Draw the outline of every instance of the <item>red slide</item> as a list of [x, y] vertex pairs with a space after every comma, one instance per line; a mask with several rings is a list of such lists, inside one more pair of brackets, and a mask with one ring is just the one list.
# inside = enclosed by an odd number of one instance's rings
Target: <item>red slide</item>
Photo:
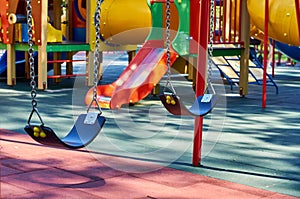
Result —
[[[159, 41], [148, 41], [138, 52], [134, 58], [126, 68], [121, 74], [119, 78], [114, 82], [110, 84], [106, 85], [100, 85], [97, 87], [98, 101], [101, 107], [115, 109], [120, 108], [124, 104], [134, 103], [144, 98], [151, 92], [154, 87], [160, 80], [167, 70], [166, 61], [166, 54], [165, 49], [157, 47], [157, 45], [152, 44], [162, 43]], [[92, 87], [88, 92], [85, 98], [85, 102], [88, 106], [92, 100], [93, 92]], [[171, 52], [171, 61], [172, 63], [176, 60], [177, 56], [176, 52]]]

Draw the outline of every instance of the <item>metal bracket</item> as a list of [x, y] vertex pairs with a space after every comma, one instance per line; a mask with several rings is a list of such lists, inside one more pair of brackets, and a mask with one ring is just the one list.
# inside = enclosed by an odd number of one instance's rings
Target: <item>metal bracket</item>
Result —
[[201, 100], [201, 102], [205, 103], [209, 103], [211, 101], [212, 95], [213, 94], [204, 94]]
[[84, 123], [85, 124], [92, 125], [96, 123], [98, 115], [99, 115], [99, 113], [93, 112], [88, 112], [85, 118]]

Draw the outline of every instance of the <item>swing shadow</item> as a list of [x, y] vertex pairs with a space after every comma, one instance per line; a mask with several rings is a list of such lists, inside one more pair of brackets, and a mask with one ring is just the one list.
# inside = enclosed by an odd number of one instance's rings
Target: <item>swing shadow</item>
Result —
[[[300, 178], [294, 177], [289, 177], [276, 175], [272, 175], [260, 173], [247, 171], [242, 171], [240, 170], [223, 168], [210, 166], [202, 164], [199, 164], [199, 169], [221, 172], [236, 174], [239, 174], [252, 176], [270, 178], [275, 179], [288, 180], [293, 181], [300, 182]], [[172, 164], [177, 165], [186, 166], [190, 166], [192, 165], [187, 163], [181, 162], [175, 162]]]

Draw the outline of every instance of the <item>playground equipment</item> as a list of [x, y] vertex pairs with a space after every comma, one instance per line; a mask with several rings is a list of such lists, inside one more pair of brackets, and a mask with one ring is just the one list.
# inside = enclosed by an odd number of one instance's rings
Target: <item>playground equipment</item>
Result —
[[[170, 29], [170, 16], [171, 12], [170, 7], [170, 1], [166, 1], [166, 43], [167, 65], [168, 69], [167, 74], [168, 78], [167, 79], [166, 85], [163, 92], [160, 96], [161, 101], [167, 110], [171, 113], [175, 115], [184, 115], [203, 116], [207, 114], [212, 110], [216, 103], [216, 96], [212, 88], [213, 94], [206, 94], [198, 96], [194, 103], [190, 109], [187, 108], [177, 95], [171, 80], [171, 52]], [[210, 39], [209, 62], [209, 69], [210, 73], [211, 73], [213, 50], [213, 28], [211, 25], [210, 30]], [[213, 21], [214, 7], [214, 2], [211, 4], [210, 21]], [[208, 79], [208, 86], [212, 87], [210, 76], [211, 74], [209, 74]], [[168, 87], [172, 92], [167, 91]]]
[[[45, 1], [32, 2], [33, 12], [32, 14], [34, 23], [33, 29], [34, 29], [34, 48], [38, 53], [37, 63], [38, 67], [38, 89], [47, 89], [48, 53], [53, 53], [53, 60], [52, 61], [55, 75], [61, 75], [61, 70], [60, 65], [62, 60], [59, 52], [76, 52], [80, 50], [85, 51], [90, 51], [89, 44], [70, 43], [69, 31], [67, 31], [67, 35], [65, 35], [66, 41], [62, 42], [61, 20], [62, 10], [52, 8], [61, 8], [61, 0], [43, 0]], [[0, 8], [2, 34], [1, 36], [3, 44], [7, 50], [7, 85], [16, 85], [16, 67], [15, 59], [17, 51], [23, 52], [27, 51], [27, 45], [23, 45], [27, 40], [26, 36], [27, 28], [23, 19], [26, 15], [25, 10], [25, 1], [14, 1], [0, 0], [2, 1], [1, 5], [5, 5]], [[72, 66], [67, 63], [67, 72], [70, 76], [72, 73]], [[29, 78], [29, 66], [25, 64], [25, 73], [27, 78]], [[68, 56], [67, 60], [72, 60], [72, 56]], [[90, 66], [88, 64], [87, 69], [89, 70]], [[60, 79], [56, 79], [57, 83]], [[55, 43], [48, 43], [50, 42], [57, 42]], [[28, 57], [24, 58], [28, 60]]]
[[[138, 52], [128, 66], [114, 83], [106, 85], [98, 85], [98, 99], [100, 104], [104, 107], [108, 107], [114, 109], [119, 108], [124, 104], [134, 103], [146, 97], [159, 82], [163, 75], [167, 72], [168, 68], [166, 66], [166, 57], [167, 55], [164, 49], [164, 37], [163, 33], [164, 21], [163, 4], [164, 2], [149, 1], [149, 5], [152, 15], [152, 28], [147, 40], [143, 46]], [[170, 28], [175, 29], [177, 34], [173, 36], [172, 47], [173, 51], [171, 53], [170, 63], [171, 65], [181, 56], [189, 56], [198, 53], [189, 41], [190, 35], [193, 34], [196, 36], [198, 30], [194, 30], [190, 25], [190, 19], [189, 12], [190, 2], [185, 0], [180, 2], [174, 1], [170, 8], [174, 14], [172, 16], [172, 23]], [[92, 89], [86, 95], [85, 103], [89, 104], [92, 98]]]
[[[241, 96], [247, 94], [248, 78], [249, 40], [249, 24], [247, 15], [242, 13], [247, 13], [246, 3], [239, 3], [241, 0], [229, 1], [225, 1], [216, 5], [214, 16], [221, 11], [223, 16], [238, 16], [241, 18], [235, 22], [241, 22], [240, 26], [227, 23], [222, 20], [226, 17], [220, 16], [221, 23], [217, 27], [209, 23], [211, 6], [215, 1], [203, 0], [200, 3], [196, 0], [152, 1], [148, 1], [152, 16], [152, 27], [149, 35], [145, 43], [117, 80], [111, 84], [98, 86], [98, 100], [100, 104], [112, 108], [119, 108], [124, 104], [134, 103], [148, 95], [164, 74], [168, 71], [167, 58], [169, 57], [171, 67], [181, 56], [189, 60], [189, 68], [196, 68], [189, 71], [193, 79], [196, 90], [196, 98], [203, 96], [206, 89], [206, 72], [209, 35], [210, 31], [208, 27], [213, 27], [214, 39], [219, 38], [216, 43], [219, 45], [214, 46], [213, 55], [209, 56], [236, 55], [241, 55], [241, 69], [240, 92]], [[203, 117], [195, 117], [195, 134], [193, 154], [193, 165], [198, 167], [200, 160]], [[175, 30], [176, 34], [171, 35], [172, 49], [169, 56], [166, 52], [164, 43], [165, 39], [164, 32], [166, 17], [164, 13], [166, 3], [170, 3], [172, 12], [171, 19], [171, 29]], [[204, 115], [211, 110], [215, 103], [215, 98], [209, 98], [204, 114], [197, 109], [195, 116], [200, 116]], [[86, 95], [85, 103], [88, 104], [92, 101], [92, 88]], [[193, 115], [192, 110], [188, 109], [188, 114]], [[228, 9], [223, 9], [225, 4]], [[220, 33], [216, 37], [216, 32]], [[180, 105], [180, 100], [176, 105]], [[222, 31], [226, 29], [231, 31]]]
[[[166, 53], [164, 49], [164, 44], [162, 30], [162, 5], [154, 4], [153, 5], [149, 4], [152, 14], [152, 24], [153, 28], [150, 33], [146, 42], [137, 53], [133, 59], [117, 80], [111, 84], [98, 86], [98, 99], [101, 106], [114, 109], [119, 108], [124, 104], [134, 103], [146, 97], [153, 89], [167, 71], [166, 63]], [[90, 89], [86, 96], [85, 103], [89, 104], [92, 98], [92, 90]], [[171, 56], [171, 62], [174, 63], [179, 54], [174, 52]], [[186, 47], [182, 45], [179, 43], [178, 47], [184, 47], [178, 52], [182, 53], [186, 53]], [[186, 1], [182, 1], [181, 6], [186, 6], [188, 5]]]
[[[93, 53], [95, 42], [95, 32], [93, 25], [95, 5], [94, 1], [76, 0], [72, 1], [56, 0], [43, 0], [36, 2], [32, 2], [33, 9], [34, 31], [34, 48], [39, 54], [37, 59], [38, 71], [38, 89], [47, 89], [48, 85], [47, 79], [51, 77], [57, 82], [61, 81], [60, 78], [77, 76], [73, 74], [72, 61], [72, 56], [79, 51], [85, 51], [87, 55], [86, 75], [87, 85], [93, 85], [92, 76], [93, 68], [90, 64], [93, 59]], [[151, 22], [150, 17], [150, 12], [145, 0], [130, 1], [120, 1], [106, 0], [104, 3], [102, 28], [101, 37], [105, 42], [100, 42], [101, 49], [105, 50], [118, 50], [135, 51], [141, 40], [144, 40], [147, 34], [147, 29], [140, 30], [138, 34], [129, 35], [129, 38], [110, 37], [121, 31], [125, 31], [134, 28], [140, 28], [149, 27]], [[16, 76], [15, 55], [17, 51], [25, 52], [27, 50], [24, 44], [27, 40], [26, 37], [26, 26], [21, 19], [25, 16], [24, 8], [25, 6], [24, 1], [1, 0], [1, 5], [5, 5], [0, 8], [1, 23], [0, 48], [7, 50], [7, 84], [12, 85], [16, 84]], [[49, 63], [53, 64], [54, 76], [47, 76], [48, 68]], [[62, 62], [66, 62], [66, 74], [62, 76], [61, 67]], [[25, 72], [27, 78], [29, 78], [29, 66], [25, 66]], [[48, 60], [47, 55], [53, 52], [53, 60]], [[126, 45], [121, 45], [127, 39], [130, 38], [130, 44]], [[66, 53], [66, 57], [62, 57], [61, 53]], [[102, 56], [102, 52], [100, 52], [100, 59]], [[111, 39], [105, 40], [108, 36]], [[100, 65], [100, 75], [101, 73], [101, 64]], [[109, 45], [113, 43], [117, 45]]]
[[[248, 0], [248, 11], [252, 19], [252, 23], [260, 29], [264, 31], [264, 49], [263, 62], [264, 70], [262, 92], [262, 107], [266, 109], [267, 93], [266, 95], [267, 75], [267, 64], [269, 36], [270, 38], [292, 45], [299, 46], [300, 38], [300, 5], [298, 0], [292, 1], [293, 0], [284, 1], [268, 0], [264, 1]], [[274, 57], [273, 62], [274, 64]]]
[[298, 46], [294, 46], [290, 45], [277, 41], [275, 43], [275, 47], [282, 53], [293, 59], [293, 60], [300, 61], [300, 47]]
[[[283, 1], [277, 0], [269, 0], [269, 18], [268, 22], [269, 26], [268, 35], [269, 37], [284, 43], [296, 46], [300, 46], [299, 36], [297, 14], [297, 8], [295, 4], [295, 0], [287, 0]], [[251, 23], [261, 30], [263, 31], [265, 29], [264, 26], [265, 18], [264, 13], [265, 5], [265, 1], [255, 0], [247, 0], [247, 5], [249, 13], [251, 19]]]
[[[240, 75], [239, 71], [240, 67], [240, 57], [238, 56], [221, 56], [219, 57], [214, 57], [213, 60], [216, 66], [219, 70], [221, 74], [231, 86], [231, 90], [233, 90], [233, 85], [235, 85], [239, 83]], [[249, 84], [253, 84], [262, 85], [263, 77], [263, 66], [254, 54], [255, 49], [250, 49], [251, 53], [251, 57], [249, 61], [249, 71], [248, 80]], [[274, 86], [275, 88], [276, 94], [278, 94], [278, 87], [277, 85], [270, 74], [267, 74], [267, 85], [270, 86]]]
[[[36, 87], [34, 67], [33, 46], [33, 25], [31, 0], [27, 0], [27, 7], [26, 5], [27, 15], [28, 34], [29, 38], [28, 40], [29, 48], [28, 52], [29, 54], [29, 58], [30, 72], [31, 82], [32, 110], [29, 116], [28, 120], [28, 124], [24, 128], [27, 133], [36, 141], [42, 144], [53, 146], [65, 147], [70, 148], [80, 148], [85, 146], [91, 142], [98, 134], [103, 126], [105, 122], [105, 117], [101, 116], [102, 112], [96, 98], [97, 96], [97, 91], [96, 87], [98, 82], [99, 52], [100, 34], [100, 10], [101, 0], [97, 0], [97, 7], [95, 12], [96, 42], [94, 61], [94, 94], [93, 92], [94, 98], [87, 110], [87, 114], [83, 114], [79, 115], [75, 124], [69, 133], [64, 138], [60, 139], [50, 127], [45, 126], [37, 108], [36, 94]], [[31, 122], [32, 116], [36, 114], [41, 123], [40, 125], [32, 124]], [[90, 108], [94, 103], [97, 105], [96, 108], [98, 112], [90, 112]]]
[[[134, 0], [136, 1], [120, 0], [116, 1], [110, 0], [105, 0], [102, 4], [102, 17], [103, 21], [101, 24], [101, 37], [102, 41], [106, 42], [113, 45], [134, 45], [143, 44], [146, 38], [149, 33], [151, 25], [151, 14], [146, 0]], [[134, 28], [134, 33], [129, 30], [133, 30]]]
[[[22, 71], [20, 73], [24, 74], [25, 57], [24, 53], [16, 53], [16, 66], [17, 72], [16, 72], [17, 74], [15, 75], [18, 75], [18, 71]], [[4, 72], [6, 76], [7, 68], [7, 51], [4, 51], [0, 58], [0, 75], [4, 75]]]
[[[157, 46], [150, 43], [146, 43], [139, 51], [130, 63], [128, 67], [124, 70], [118, 79], [114, 82], [110, 84], [106, 85], [101, 85], [97, 86], [98, 94], [97, 100], [98, 99], [101, 106], [113, 109], [120, 108], [123, 104], [134, 103], [139, 101], [148, 95], [154, 87], [160, 80], [163, 75], [166, 71], [165, 63], [165, 53], [163, 48], [158, 48]], [[90, 89], [87, 94], [85, 99], [85, 103], [89, 104], [92, 98], [92, 89]], [[173, 54], [173, 62], [176, 58], [176, 54]]]
[[[239, 91], [242, 96], [247, 95], [249, 71], [248, 69], [249, 47], [249, 26], [250, 26], [246, 0], [229, 0], [217, 1], [216, 8], [214, 25], [208, 23], [210, 6], [213, 1], [203, 0], [181, 0], [167, 1], [163, 0], [155, 1], [149, 0], [148, 2], [152, 15], [152, 30], [145, 43], [121, 76], [115, 83], [106, 86], [107, 89], [102, 90], [100, 85], [97, 89], [98, 94], [97, 99], [101, 101], [101, 95], [103, 94], [105, 98], [107, 92], [111, 108], [119, 108], [124, 104], [134, 102], [141, 99], [149, 93], [162, 76], [169, 69], [166, 66], [166, 59], [167, 55], [164, 49], [164, 37], [161, 31], [155, 31], [155, 28], [163, 28], [165, 24], [163, 18], [165, 17], [162, 11], [166, 2], [171, 3], [171, 8], [176, 10], [175, 18], [178, 22], [173, 27], [178, 33], [172, 41], [171, 63], [175, 62], [178, 56], [186, 56], [197, 69], [193, 73], [196, 89], [196, 96], [202, 96], [205, 91], [205, 77], [207, 62], [207, 54], [208, 48], [207, 44], [209, 32], [208, 26], [214, 26], [214, 36], [215, 42], [213, 56], [217, 56], [240, 55], [240, 70]], [[92, 27], [95, 7], [92, 1], [87, 1], [86, 6], [86, 43], [81, 44], [75, 43], [65, 42], [54, 44], [47, 43], [47, 34], [48, 14], [47, 12], [48, 0], [41, 0], [43, 1], [33, 2], [33, 16], [35, 24], [35, 45], [33, 48], [37, 49], [39, 53], [38, 88], [43, 89], [47, 88], [47, 79], [46, 75], [47, 61], [47, 52], [75, 52], [81, 50], [88, 51], [88, 64], [87, 69], [89, 85], [94, 83], [90, 77], [93, 74], [92, 69], [89, 65], [94, 58], [93, 53], [95, 42], [94, 40], [95, 32]], [[4, 18], [4, 33], [3, 40], [5, 45], [0, 46], [6, 48], [10, 54], [9, 59], [8, 78], [10, 82], [14, 72], [13, 66], [14, 58], [13, 54], [15, 50], [26, 51], [28, 47], [17, 44], [13, 44], [11, 39], [7, 37], [12, 35], [12, 25], [6, 24], [6, 14], [13, 13], [19, 14], [13, 6], [17, 7], [10, 1], [4, 13], [1, 10], [1, 19]], [[115, 35], [103, 32], [101, 47], [104, 46], [103, 50], [123, 50], [132, 51], [136, 50], [136, 45], [123, 45], [124, 39], [117, 37], [118, 29], [115, 29]], [[195, 117], [195, 134], [193, 160], [195, 166], [199, 164], [200, 157], [203, 117]], [[135, 4], [136, 1], [108, 1], [104, 1], [108, 6], [104, 8], [108, 20], [105, 20], [101, 26], [113, 29], [109, 24], [113, 24], [110, 19], [122, 20], [122, 18], [112, 12], [109, 8], [120, 2], [119, 8], [130, 3]], [[94, 89], [87, 94], [86, 103], [90, 104], [94, 98]], [[53, 4], [57, 6], [62, 4], [58, 0], [54, 0]], [[191, 38], [201, 45], [197, 46], [190, 42]], [[71, 31], [67, 31], [68, 42], [71, 37], [70, 34]], [[132, 13], [125, 8], [126, 12], [120, 12], [124, 14]], [[139, 19], [139, 15], [132, 18]], [[78, 12], [83, 13], [83, 8]], [[126, 24], [126, 22], [119, 22], [117, 23]], [[56, 14], [53, 16], [59, 16], [62, 14]], [[59, 73], [59, 69], [55, 70]], [[78, 5], [81, 5], [78, 0]]]

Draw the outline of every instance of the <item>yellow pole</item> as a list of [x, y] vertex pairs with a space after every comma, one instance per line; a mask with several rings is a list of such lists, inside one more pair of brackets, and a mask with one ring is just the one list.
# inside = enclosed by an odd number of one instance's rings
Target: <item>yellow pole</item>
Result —
[[7, 44], [7, 85], [12, 86], [16, 84], [16, 63], [15, 65], [16, 57], [16, 53], [13, 44]]
[[47, 43], [47, 34], [48, 14], [48, 0], [40, 0], [41, 6], [41, 10], [44, 12], [41, 12], [41, 31], [41, 45], [38, 46], [38, 89], [43, 90], [47, 89], [47, 53], [46, 49]]
[[96, 8], [96, 1], [94, 0], [89, 0], [91, 1], [87, 1], [87, 12], [88, 14], [86, 16], [86, 33], [87, 37], [86, 38], [86, 42], [89, 43], [90, 47], [90, 51], [88, 53], [88, 60], [86, 64], [86, 72], [88, 76], [87, 77], [87, 84], [88, 86], [92, 86], [94, 84], [93, 79], [93, 71], [94, 55], [93, 50], [94, 52], [95, 44], [95, 40], [96, 36], [94, 20], [94, 15]]
[[248, 94], [248, 81], [249, 69], [248, 71], [249, 63], [249, 55], [250, 39], [249, 41], [250, 35], [250, 21], [249, 14], [247, 10], [247, 0], [241, 0], [241, 39], [244, 43], [244, 48], [242, 51], [240, 63], [240, 73], [239, 88], [239, 92], [241, 96], [244, 96]]

